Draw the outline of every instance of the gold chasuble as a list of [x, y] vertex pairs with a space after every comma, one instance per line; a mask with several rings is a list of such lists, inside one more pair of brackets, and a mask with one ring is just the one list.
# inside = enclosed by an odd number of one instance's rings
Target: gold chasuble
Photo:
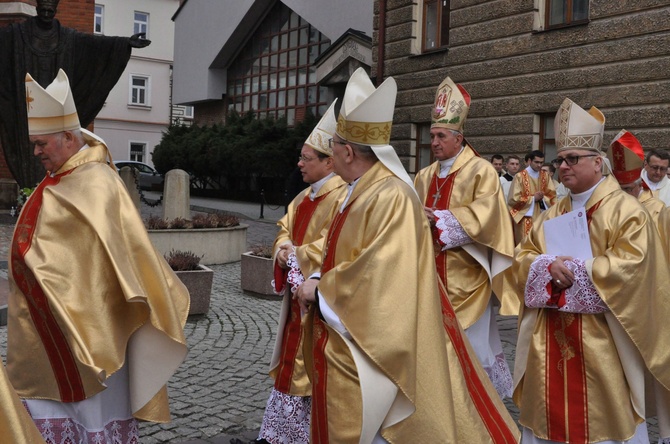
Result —
[[72, 402], [84, 400], [105, 389], [105, 380], [124, 365], [128, 365], [131, 408], [135, 418], [160, 422], [169, 421], [169, 409], [165, 384], [183, 360], [187, 351], [183, 331], [189, 307], [188, 292], [162, 257], [152, 246], [140, 217], [117, 172], [107, 164], [108, 147], [85, 135], [89, 147], [76, 153], [52, 176], [47, 176], [30, 196], [19, 217], [12, 242], [9, 275], [10, 286], [8, 320], [7, 371], [12, 384], [21, 398]]
[[22, 403], [8, 379], [4, 365], [0, 371], [0, 436], [3, 442], [10, 443], [23, 443], [36, 444], [45, 442], [25, 407]]
[[[525, 169], [515, 175], [511, 185], [508, 198], [508, 202], [510, 209], [510, 213], [515, 223], [515, 238], [520, 241], [530, 230], [533, 222], [541, 213], [540, 202], [533, 202], [533, 196], [536, 192], [540, 191], [545, 195], [544, 202], [549, 202], [548, 206], [552, 206], [556, 204], [556, 190], [552, 179], [549, 174], [544, 171], [540, 171], [538, 179], [532, 178], [526, 169]], [[525, 217], [530, 208], [532, 201], [534, 206], [532, 218]]]
[[[321, 240], [346, 190], [345, 183], [340, 177], [335, 175], [326, 181], [317, 193], [313, 201], [309, 197], [311, 186], [304, 190], [289, 204], [287, 214], [278, 222], [279, 232], [274, 244], [275, 253], [282, 244], [291, 244], [295, 247], [296, 255], [303, 275], [306, 279], [314, 272], [319, 271], [321, 264]], [[281, 269], [275, 260], [275, 277], [280, 276], [285, 291], [276, 340], [270, 367], [270, 374], [275, 380], [275, 390], [295, 396], [311, 396], [311, 386], [305, 370], [302, 349], [303, 334], [301, 324], [301, 315], [298, 300], [294, 298], [289, 285], [286, 281], [286, 270]], [[318, 245], [312, 246], [315, 241]]]
[[658, 222], [660, 214], [666, 207], [665, 203], [659, 199], [654, 197], [649, 193], [641, 193], [638, 199], [643, 206], [649, 213], [653, 221], [659, 230], [660, 232], [660, 227], [658, 227]]
[[[654, 398], [645, 387], [655, 386], [657, 402], [667, 397], [670, 386], [670, 347], [666, 344], [670, 333], [670, 303], [670, 276], [653, 222], [634, 197], [623, 192], [613, 176], [606, 176], [585, 204], [593, 259], [586, 262], [587, 271], [598, 293], [610, 311], [598, 314], [584, 314], [563, 312], [553, 308], [522, 308], [515, 366], [515, 387], [514, 400], [521, 412], [519, 422], [541, 438], [559, 442], [588, 443], [607, 440], [624, 441], [633, 437], [637, 425], [653, 414]], [[531, 263], [546, 250], [543, 221], [571, 211], [571, 199], [568, 195], [546, 211], [518, 247], [513, 271], [517, 277], [519, 294], [523, 294]]]
[[420, 171], [415, 178], [415, 186], [419, 197], [426, 207], [451, 211], [462, 227], [474, 243], [442, 251], [436, 248], [435, 260], [439, 276], [446, 287], [452, 305], [463, 328], [469, 328], [481, 317], [489, 302], [492, 290], [501, 302], [500, 314], [517, 316], [519, 304], [517, 295], [504, 290], [502, 272], [510, 266], [514, 247], [512, 226], [503, 194], [498, 176], [493, 171], [488, 162], [480, 157], [472, 147], [466, 145], [463, 151], [459, 154], [445, 179], [438, 178], [440, 163], [436, 162]]
[[389, 443], [507, 443], [518, 442], [519, 432], [478, 361], [457, 321], [448, 301], [440, 309], [440, 298], [447, 298], [440, 289], [435, 271], [430, 230], [420, 203], [411, 188], [378, 161], [357, 182], [343, 212], [336, 214], [325, 240], [322, 274], [318, 289], [326, 303], [349, 332], [341, 334], [322, 319], [319, 305], [313, 305], [304, 323], [314, 327], [306, 329], [305, 354], [313, 385], [311, 437], [314, 444], [354, 444], [371, 442], [378, 430]]
[[663, 247], [668, 261], [668, 265], [666, 269], [670, 273], [670, 207], [665, 207], [660, 213], [658, 218], [657, 227], [658, 228], [661, 240], [661, 244]]

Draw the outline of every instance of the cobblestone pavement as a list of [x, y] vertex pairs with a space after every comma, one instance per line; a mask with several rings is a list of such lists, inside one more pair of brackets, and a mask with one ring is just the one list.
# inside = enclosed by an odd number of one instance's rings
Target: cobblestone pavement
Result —
[[[141, 443], [221, 444], [246, 443], [256, 436], [272, 384], [266, 373], [274, 341], [280, 304], [279, 299], [255, 297], [240, 290], [240, 262], [212, 266], [215, 276], [210, 310], [207, 315], [189, 317], [185, 329], [189, 350], [187, 358], [168, 385], [173, 421], [167, 424], [141, 423]], [[249, 224], [247, 243], [272, 242], [276, 232], [276, 224], [252, 220], [242, 220]], [[499, 318], [499, 324], [505, 353], [512, 369], [516, 338], [516, 318]], [[0, 225], [0, 257], [6, 258], [12, 226]], [[6, 327], [0, 327], [0, 353], [4, 359], [6, 344]], [[513, 417], [518, 419], [518, 409], [507, 399], [506, 404]], [[656, 442], [657, 427], [651, 424], [650, 431], [651, 442]], [[0, 269], [0, 277], [6, 277], [6, 269]], [[143, 215], [153, 211], [143, 207]]]

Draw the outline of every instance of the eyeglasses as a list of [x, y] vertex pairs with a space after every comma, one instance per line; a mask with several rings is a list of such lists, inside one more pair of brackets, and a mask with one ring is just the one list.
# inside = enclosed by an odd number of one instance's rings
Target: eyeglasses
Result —
[[571, 155], [564, 157], [558, 157], [551, 162], [558, 169], [562, 164], [565, 161], [568, 166], [573, 166], [577, 164], [580, 158], [591, 157], [599, 157], [595, 153], [590, 155]]
[[298, 160], [299, 162], [301, 161], [305, 163], [309, 162], [316, 159], [315, 157], [309, 157], [301, 155], [298, 156]]
[[345, 141], [339, 141], [335, 140], [332, 138], [331, 138], [328, 140], [329, 144], [329, 148], [332, 149], [334, 144], [346, 145], [348, 143]]
[[668, 167], [659, 166], [655, 166], [647, 165], [648, 168], [653, 170], [657, 172], [664, 172], [668, 170]]

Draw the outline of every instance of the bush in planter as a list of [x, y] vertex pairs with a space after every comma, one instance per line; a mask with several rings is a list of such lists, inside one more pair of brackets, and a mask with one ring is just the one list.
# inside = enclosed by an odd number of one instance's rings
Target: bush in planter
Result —
[[273, 246], [265, 243], [257, 244], [250, 247], [250, 252], [252, 255], [264, 258], [273, 258]]
[[168, 254], [164, 255], [166, 260], [170, 266], [174, 271], [186, 271], [197, 270], [202, 256], [199, 256], [189, 251], [186, 252], [177, 250], [171, 250]]
[[169, 221], [154, 215], [147, 217], [144, 221], [145, 228], [149, 230], [178, 229], [193, 229], [216, 228], [221, 228], [232, 227], [240, 225], [239, 218], [235, 216], [217, 213], [211, 213], [209, 214], [197, 214], [193, 216], [191, 221], [183, 218], [176, 218]]
[[264, 295], [275, 295], [273, 288], [271, 283], [274, 277], [274, 272], [273, 249], [271, 245], [265, 244], [258, 244], [252, 246], [248, 252], [242, 254], [241, 261], [241, 286], [243, 290]]
[[[246, 231], [248, 226], [240, 223], [238, 218], [233, 216], [217, 214], [209, 215], [195, 215], [190, 222], [183, 219], [174, 219], [169, 222], [155, 216], [145, 219], [145, 225], [152, 243], [161, 254], [167, 254], [172, 250], [192, 251], [202, 255], [201, 264], [218, 264], [239, 261], [241, 254], [246, 250]], [[172, 228], [178, 226], [182, 228]]]
[[189, 291], [190, 299], [189, 315], [194, 314], [205, 314], [209, 309], [213, 279], [213, 271], [207, 267], [199, 264], [201, 257], [189, 251], [172, 250], [164, 257], [172, 269]]
[[169, 223], [169, 228], [172, 229], [187, 229], [192, 228], [192, 225], [190, 221], [186, 219], [179, 217], [172, 219]]
[[237, 226], [239, 225], [239, 217], [217, 213], [210, 213], [208, 214], [196, 214], [192, 219], [191, 223], [193, 228], [223, 228]]
[[150, 230], [154, 230], [167, 229], [169, 225], [168, 221], [164, 219], [157, 216], [152, 215], [145, 219], [144, 223], [146, 229]]

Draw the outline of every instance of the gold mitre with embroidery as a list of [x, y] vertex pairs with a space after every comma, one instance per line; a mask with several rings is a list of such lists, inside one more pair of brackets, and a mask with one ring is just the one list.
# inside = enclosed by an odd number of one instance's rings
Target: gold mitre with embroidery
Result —
[[579, 106], [570, 99], [566, 98], [561, 105], [555, 117], [554, 127], [556, 142], [557, 152], [572, 149], [578, 149], [594, 151], [600, 154], [603, 140], [605, 118], [601, 111], [592, 106], [588, 112]]
[[644, 153], [642, 145], [636, 137], [631, 133], [624, 129], [619, 132], [610, 145], [607, 155], [611, 165], [613, 174], [620, 184], [625, 184], [632, 183], [639, 179], [644, 162]]
[[358, 68], [349, 79], [345, 92], [337, 123], [337, 133], [342, 139], [362, 145], [379, 146], [389, 145], [390, 139], [393, 115], [397, 90], [396, 81], [391, 77], [387, 78], [376, 90], [364, 68]]
[[26, 99], [29, 135], [42, 135], [80, 129], [81, 128], [77, 112], [67, 76], [61, 68], [54, 81], [45, 89], [34, 80], [30, 74], [25, 76]]
[[469, 94], [462, 85], [454, 83], [448, 76], [439, 86], [436, 93], [432, 114], [432, 121], [431, 128], [443, 128], [463, 132], [464, 126], [469, 110], [471, 99]]
[[335, 99], [320, 120], [307, 139], [304, 144], [328, 156], [332, 157], [333, 153], [329, 145], [329, 140], [335, 132], [337, 127], [337, 122], [335, 116], [335, 106], [338, 99]]

